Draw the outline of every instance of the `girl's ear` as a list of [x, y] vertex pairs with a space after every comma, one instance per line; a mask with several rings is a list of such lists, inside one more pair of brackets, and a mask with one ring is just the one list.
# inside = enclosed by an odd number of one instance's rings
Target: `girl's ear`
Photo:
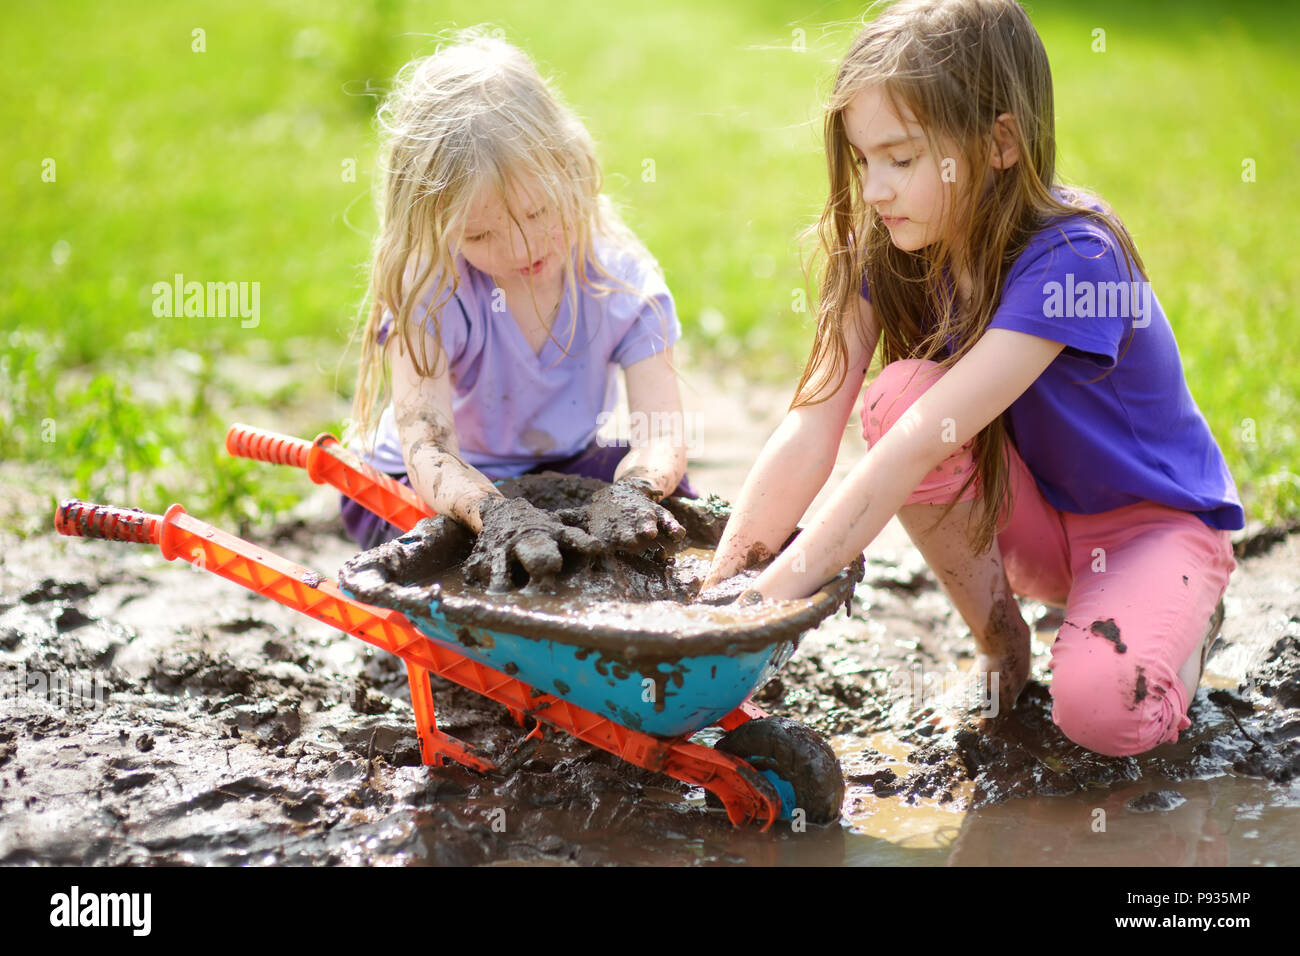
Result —
[[1019, 160], [1020, 154], [1018, 145], [1016, 120], [1013, 114], [1003, 113], [996, 118], [994, 129], [995, 142], [991, 150], [990, 165], [996, 169], [1008, 169]]

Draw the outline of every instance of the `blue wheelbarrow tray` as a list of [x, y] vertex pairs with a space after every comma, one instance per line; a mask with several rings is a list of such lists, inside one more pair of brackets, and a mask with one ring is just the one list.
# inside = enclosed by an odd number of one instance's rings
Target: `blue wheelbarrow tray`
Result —
[[[791, 658], [802, 636], [848, 602], [863, 572], [861, 558], [808, 598], [740, 606], [688, 602], [704, 575], [730, 508], [712, 495], [705, 501], [671, 498], [663, 501], [689, 531], [682, 551], [659, 569], [671, 598], [654, 599], [653, 589], [625, 584], [644, 582], [647, 559], [627, 559], [631, 566], [614, 567], [608, 556], [586, 570], [586, 588], [566, 588], [564, 574], [549, 592], [527, 590], [497, 594], [464, 585], [459, 568], [474, 539], [459, 524], [443, 517], [421, 521], [411, 532], [350, 559], [339, 574], [339, 585], [346, 594], [371, 605], [398, 610], [429, 638], [479, 662], [635, 730], [669, 738], [689, 734], [726, 716], [769, 680]], [[501, 484], [509, 497], [522, 493], [541, 508], [550, 502], [527, 493], [527, 480]], [[566, 484], [589, 492], [605, 483], [572, 478]], [[742, 589], [747, 578], [739, 578], [731, 587]], [[762, 567], [745, 572], [750, 581]]]

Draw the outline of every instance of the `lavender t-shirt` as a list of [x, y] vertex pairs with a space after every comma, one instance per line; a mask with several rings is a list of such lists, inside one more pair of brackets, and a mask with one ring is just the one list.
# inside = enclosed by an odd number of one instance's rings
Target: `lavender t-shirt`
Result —
[[[1046, 500], [1059, 511], [1091, 515], [1148, 500], [1193, 513], [1213, 529], [1243, 528], [1244, 511], [1222, 453], [1186, 384], [1174, 334], [1155, 294], [1135, 270], [1131, 283], [1121, 245], [1111, 231], [1076, 215], [1058, 220], [1035, 234], [1012, 266], [989, 328], [1014, 330], [1064, 344], [1066, 348], [1008, 409], [1004, 418], [1007, 430]], [[864, 277], [861, 295], [871, 300]]]
[[[459, 290], [439, 308], [437, 332], [429, 310], [432, 291], [416, 306], [413, 316], [429, 315], [424, 328], [437, 335], [449, 360], [453, 387], [452, 410], [462, 458], [491, 478], [517, 477], [543, 462], [569, 458], [588, 448], [598, 429], [598, 415], [613, 410], [617, 399], [616, 371], [663, 351], [681, 339], [681, 329], [668, 288], [651, 263], [602, 242], [594, 250], [604, 268], [632, 290], [596, 278], [615, 289], [607, 293], [581, 289], [575, 310], [567, 287], [549, 339], [536, 355], [499, 294], [494, 296], [494, 281], [458, 257]], [[360, 446], [352, 449], [380, 470], [395, 474], [407, 471], [391, 403], [380, 418], [374, 454], [368, 457]], [[393, 316], [386, 312], [379, 336], [381, 344], [387, 339]]]

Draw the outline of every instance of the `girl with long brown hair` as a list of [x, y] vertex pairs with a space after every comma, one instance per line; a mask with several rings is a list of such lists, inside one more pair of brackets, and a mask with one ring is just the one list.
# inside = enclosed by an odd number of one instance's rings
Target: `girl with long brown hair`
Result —
[[[1029, 632], [1016, 598], [1027, 597], [1065, 608], [1065, 619], [1051, 653], [1053, 719], [1072, 740], [1100, 753], [1137, 754], [1178, 736], [1222, 615], [1221, 599], [1235, 565], [1228, 534], [1245, 520], [1234, 482], [1184, 378], [1176, 342], [1130, 234], [1102, 200], [1057, 181], [1052, 78], [1042, 41], [1014, 0], [904, 0], [888, 7], [858, 34], [837, 73], [824, 124], [830, 193], [817, 229], [824, 258], [816, 339], [789, 414], [762, 451], [744, 486], [706, 582], [710, 587], [756, 560], [778, 555], [755, 583], [763, 598], [807, 596], [861, 552], [896, 514], [974, 635], [977, 671], [986, 676], [1002, 712], [1010, 711], [1029, 676]], [[861, 397], [860, 418], [869, 451], [784, 551], [776, 555], [831, 472], [842, 435], [878, 347], [883, 368]]]

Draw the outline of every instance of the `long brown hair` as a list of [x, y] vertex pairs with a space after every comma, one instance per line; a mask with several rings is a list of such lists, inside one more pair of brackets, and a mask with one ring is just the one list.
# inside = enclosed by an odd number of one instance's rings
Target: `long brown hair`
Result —
[[[848, 352], [845, 325], [865, 274], [881, 335], [881, 363], [911, 358], [929, 359], [948, 369], [969, 351], [986, 329], [998, 306], [1007, 273], [1032, 236], [1056, 217], [1080, 215], [1114, 232], [1132, 266], [1145, 278], [1145, 268], [1128, 231], [1103, 201], [1057, 182], [1052, 79], [1045, 50], [1027, 15], [1014, 0], [901, 0], [887, 8], [857, 35], [838, 70], [825, 114], [824, 131], [830, 193], [819, 221], [812, 229], [824, 258], [819, 277], [820, 298], [815, 340], [791, 407], [826, 401], [846, 377]], [[896, 248], [879, 215], [864, 203], [855, 156], [845, 131], [844, 110], [862, 90], [877, 85], [898, 115], [909, 109], [924, 130], [934, 156], [942, 156], [941, 142], [956, 144], [969, 172], [949, 210], [967, 210], [955, 226], [964, 239], [955, 249], [945, 239], [914, 253]], [[999, 516], [1009, 497], [1008, 439], [1000, 416], [978, 434], [973, 445], [976, 467], [938, 520], [942, 521], [977, 475], [982, 486], [983, 511], [970, 539], [977, 552], [987, 551], [996, 536]], [[995, 121], [1002, 113], [1012, 113], [1020, 160], [1004, 170], [991, 167]], [[954, 277], [965, 274], [973, 280], [969, 302], [958, 302]], [[971, 201], [991, 170], [995, 176], [988, 196]]]

